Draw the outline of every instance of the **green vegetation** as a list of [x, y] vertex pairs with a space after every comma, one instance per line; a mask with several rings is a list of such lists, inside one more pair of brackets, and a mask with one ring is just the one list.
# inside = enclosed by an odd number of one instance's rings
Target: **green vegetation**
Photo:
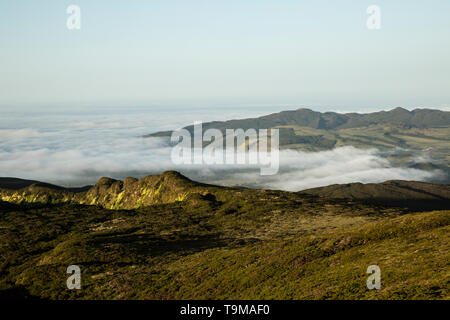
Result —
[[[77, 192], [69, 202], [57, 204], [21, 201], [17, 204], [0, 201], [0, 298], [89, 299], [378, 299], [449, 299], [450, 213], [448, 209], [449, 186], [403, 182], [367, 186], [376, 198], [383, 199], [378, 203], [369, 202], [353, 190], [362, 189], [360, 185], [351, 186], [297, 193], [239, 188], [224, 188], [196, 183], [173, 171], [139, 180], [129, 178], [122, 182], [104, 178], [87, 192]], [[382, 271], [382, 290], [369, 291], [366, 287], [366, 267], [378, 264]], [[66, 289], [67, 267], [74, 264], [82, 269], [82, 289], [73, 291]], [[430, 209], [418, 207], [398, 206], [395, 198], [429, 200]], [[91, 205], [74, 204], [73, 200], [86, 198], [104, 201]], [[116, 202], [130, 206], [129, 210], [105, 209]], [[443, 211], [430, 210], [443, 205], [447, 205]], [[35, 189], [44, 197], [43, 189]], [[61, 189], [61, 194], [69, 194], [67, 190]], [[144, 204], [135, 209], [136, 203]]]
[[[252, 118], [236, 120], [207, 122], [203, 124], [203, 129], [215, 128], [220, 130], [241, 128], [245, 130], [250, 128], [259, 129], [265, 129], [282, 126], [290, 126], [307, 127], [322, 130], [334, 130], [366, 127], [376, 125], [382, 125], [397, 126], [407, 128], [433, 128], [448, 127], [450, 124], [450, 112], [440, 111], [441, 110], [418, 109], [411, 111], [406, 110], [402, 108], [397, 108], [390, 111], [384, 111], [367, 114], [350, 113], [342, 114], [331, 112], [322, 113], [313, 111], [308, 109], [300, 109], [280, 112], [256, 118]], [[165, 131], [147, 135], [147, 137], [166, 136], [170, 136], [171, 131]], [[193, 126], [187, 126], [186, 129], [193, 134]]]
[[[219, 129], [225, 134], [225, 129], [267, 129], [276, 128], [280, 129], [280, 148], [285, 149], [293, 149], [308, 152], [330, 150], [337, 147], [348, 146], [364, 149], [376, 149], [386, 152], [386, 156], [394, 165], [425, 170], [440, 170], [446, 174], [446, 180], [438, 182], [450, 183], [450, 112], [436, 110], [420, 109], [409, 111], [399, 108], [389, 111], [384, 111], [367, 114], [359, 114], [355, 113], [341, 114], [331, 112], [321, 113], [306, 109], [301, 109], [276, 113], [261, 117], [220, 122], [216, 121], [203, 124], [203, 131], [212, 128]], [[167, 137], [171, 135], [171, 130], [147, 135], [144, 137]], [[193, 125], [185, 128], [193, 134]], [[397, 151], [390, 154], [393, 149]], [[422, 158], [418, 163], [417, 158]]]
[[195, 199], [199, 197], [215, 200], [226, 205], [234, 204], [236, 197], [243, 198], [242, 206], [246, 206], [250, 199], [254, 205], [255, 197], [261, 196], [265, 200], [279, 203], [278, 198], [289, 199], [295, 203], [302, 200], [302, 195], [309, 194], [334, 198], [346, 198], [360, 200], [371, 203], [390, 206], [394, 205], [417, 210], [447, 209], [449, 206], [450, 186], [422, 182], [400, 181], [390, 181], [380, 184], [367, 184], [355, 183], [343, 185], [335, 185], [307, 190], [297, 193], [262, 190], [252, 190], [244, 188], [227, 188], [195, 182], [175, 171], [168, 171], [158, 175], [150, 175], [139, 180], [134, 178], [127, 178], [123, 181], [116, 180], [104, 177], [99, 180], [97, 184], [84, 191], [73, 192], [69, 189], [39, 182], [20, 189], [10, 189], [3, 183], [4, 188], [0, 188], [0, 201], [28, 206], [37, 204], [48, 205], [76, 204], [98, 206], [108, 209], [134, 209], [159, 204], [164, 204]]

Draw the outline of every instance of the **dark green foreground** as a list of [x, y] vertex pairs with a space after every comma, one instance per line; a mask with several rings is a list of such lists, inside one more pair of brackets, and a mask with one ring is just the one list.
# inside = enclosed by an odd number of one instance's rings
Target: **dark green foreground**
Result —
[[[53, 205], [0, 203], [0, 298], [91, 299], [448, 299], [450, 272], [450, 211], [413, 212], [409, 209], [369, 204], [352, 200], [329, 199], [309, 194], [254, 190], [227, 190], [236, 196], [220, 199], [218, 188], [214, 194], [194, 194], [174, 203], [158, 204], [131, 210], [110, 210], [95, 206], [68, 204]], [[82, 290], [69, 291], [66, 286], [67, 267], [74, 264], [80, 266], [82, 271]], [[382, 273], [382, 289], [370, 291], [366, 288], [367, 266], [377, 264]]]

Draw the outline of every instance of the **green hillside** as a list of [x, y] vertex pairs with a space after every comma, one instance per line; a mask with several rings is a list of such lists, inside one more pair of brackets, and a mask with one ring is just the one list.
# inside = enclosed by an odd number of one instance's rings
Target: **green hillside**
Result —
[[175, 171], [168, 171], [158, 175], [150, 175], [138, 180], [130, 177], [122, 181], [105, 177], [100, 179], [95, 185], [83, 191], [66, 188], [40, 182], [34, 183], [18, 190], [14, 187], [0, 188], [0, 201], [28, 206], [33, 205], [57, 205], [68, 204], [91, 205], [99, 206], [108, 209], [135, 209], [154, 205], [186, 201], [194, 201], [198, 198], [213, 199], [219, 203], [229, 203], [237, 198], [243, 198], [243, 206], [249, 198], [254, 202], [255, 197], [261, 197], [270, 202], [282, 197], [291, 201], [300, 201], [305, 194], [309, 194], [331, 198], [347, 198], [359, 200], [368, 200], [375, 199], [379, 204], [394, 205], [406, 207], [416, 203], [415, 209], [436, 209], [447, 208], [450, 197], [450, 185], [406, 181], [390, 181], [380, 184], [369, 184], [365, 185], [358, 183], [343, 185], [337, 185], [307, 190], [297, 193], [272, 190], [255, 190], [238, 187], [222, 187], [195, 182]]
[[[437, 110], [421, 109], [410, 111], [400, 108], [389, 111], [384, 111], [366, 114], [359, 114], [355, 113], [341, 114], [331, 112], [321, 113], [306, 109], [301, 109], [276, 113], [261, 117], [237, 120], [208, 122], [203, 124], [204, 131], [210, 128], [220, 129], [225, 135], [226, 129], [263, 129], [278, 128], [280, 136], [280, 148], [311, 152], [330, 150], [338, 147], [349, 146], [362, 149], [377, 149], [383, 152], [391, 152], [385, 156], [395, 165], [403, 167], [416, 168], [433, 171], [439, 170], [445, 173], [444, 182], [448, 183], [450, 179], [450, 112]], [[167, 138], [172, 134], [171, 130], [147, 135], [144, 137], [163, 137]], [[187, 126], [186, 129], [193, 133], [193, 126]], [[425, 162], [417, 163], [417, 158], [423, 158]]]
[[[0, 202], [0, 298], [99, 299], [377, 299], [449, 299], [450, 210], [420, 212], [407, 206], [398, 206], [396, 199], [428, 199], [431, 205], [442, 206], [442, 200], [448, 201], [449, 186], [406, 182], [396, 182], [369, 186], [374, 199], [381, 198], [381, 203], [371, 203], [359, 198], [358, 193], [341, 191], [337, 198], [305, 192], [299, 193], [238, 188], [225, 188], [195, 183], [174, 171], [137, 180], [117, 181], [103, 178], [86, 193], [75, 193], [71, 201], [53, 204], [41, 200], [56, 197], [55, 193], [43, 197], [43, 188], [34, 189], [40, 194], [36, 201]], [[66, 267], [73, 264], [80, 265], [82, 272], [82, 290], [72, 292], [66, 288]], [[382, 271], [382, 290], [369, 291], [366, 287], [366, 267], [378, 264]], [[109, 198], [102, 202], [103, 196], [114, 194], [113, 190], [124, 192], [122, 205], [137, 208], [108, 210], [116, 200]], [[73, 199], [81, 196], [98, 199], [96, 205], [76, 204]], [[65, 195], [71, 194], [67, 190], [47, 189]], [[392, 194], [387, 203], [385, 195], [386, 191]], [[28, 186], [29, 199], [35, 199]]]
[[[222, 130], [229, 129], [236, 129], [241, 128], [246, 130], [250, 128], [259, 129], [266, 129], [281, 126], [291, 126], [308, 127], [323, 130], [334, 130], [339, 129], [364, 127], [374, 125], [389, 125], [406, 127], [425, 128], [447, 127], [450, 126], [450, 112], [426, 109], [418, 109], [411, 111], [401, 108], [397, 108], [389, 111], [383, 111], [366, 114], [351, 113], [343, 114], [332, 112], [321, 113], [307, 109], [300, 109], [289, 111], [284, 111], [256, 118], [252, 118], [224, 121], [215, 121], [202, 124], [205, 131], [210, 128]], [[171, 131], [150, 134], [146, 137], [157, 136], [163, 136], [170, 135]], [[193, 134], [193, 126], [187, 126], [186, 128]]]
[[412, 181], [388, 181], [383, 183], [378, 184], [368, 183], [370, 184], [354, 183], [338, 185], [333, 185], [305, 190], [300, 192], [300, 194], [309, 194], [318, 196], [329, 199], [351, 199], [371, 203], [409, 208], [417, 210], [436, 209], [445, 209], [450, 208], [450, 189], [449, 185], [438, 185], [429, 183]]

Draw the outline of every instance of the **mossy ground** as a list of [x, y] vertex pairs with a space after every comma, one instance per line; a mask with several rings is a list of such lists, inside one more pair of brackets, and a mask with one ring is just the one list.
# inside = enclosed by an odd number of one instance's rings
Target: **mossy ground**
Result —
[[[450, 211], [439, 211], [415, 213], [395, 208], [381, 207], [346, 200], [328, 200], [312, 196], [252, 190], [240, 190], [240, 197], [227, 194], [188, 195], [184, 201], [130, 210], [108, 210], [97, 206], [67, 205], [32, 207], [0, 203], [0, 297], [18, 296], [57, 299], [449, 299]], [[382, 272], [382, 290], [369, 291], [366, 286], [366, 267], [374, 264], [379, 265]], [[82, 290], [71, 291], [66, 288], [67, 265], [80, 265], [82, 272]]]

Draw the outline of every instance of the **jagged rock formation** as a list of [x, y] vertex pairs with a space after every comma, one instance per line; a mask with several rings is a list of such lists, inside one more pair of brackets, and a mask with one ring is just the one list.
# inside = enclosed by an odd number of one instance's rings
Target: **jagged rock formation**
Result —
[[[327, 187], [299, 192], [218, 187], [194, 182], [176, 172], [171, 171], [141, 179], [128, 178], [123, 181], [103, 178], [87, 191], [77, 193], [61, 187], [37, 183], [18, 189], [0, 189], [0, 298], [85, 299], [403, 299], [448, 299], [448, 276], [450, 215], [448, 210], [449, 186], [402, 181], [395, 181], [379, 184], [353, 184]], [[366, 267], [376, 262], [385, 271], [385, 289], [375, 292], [366, 288]], [[83, 269], [83, 290], [66, 290], [66, 266], [77, 264]], [[437, 206], [447, 202], [446, 211], [417, 212], [406, 207], [415, 200]], [[364, 203], [367, 199], [382, 200], [380, 204]], [[400, 198], [402, 207], [391, 206]]]
[[206, 193], [201, 184], [195, 183], [179, 173], [174, 171], [169, 171], [159, 175], [150, 175], [139, 180], [134, 178], [128, 178], [123, 181], [120, 181], [108, 178], [101, 178], [98, 183], [84, 194], [77, 195], [78, 202], [82, 204], [98, 205], [110, 209], [128, 209], [151, 205], [155, 204], [168, 203], [185, 200], [188, 195], [192, 193]]
[[[108, 210], [99, 206], [65, 204], [32, 206], [0, 202], [0, 299], [22, 298], [63, 299], [364, 299], [448, 299], [448, 262], [450, 258], [450, 210], [415, 213], [408, 209], [373, 205], [347, 199], [334, 199], [307, 194], [263, 190], [220, 188], [197, 184], [171, 173], [148, 177], [147, 185], [142, 180], [128, 179], [122, 182], [110, 179], [101, 179], [88, 195], [97, 202], [113, 208], [118, 194], [125, 192], [119, 206], [143, 205], [136, 201], [142, 198], [145, 204], [158, 200], [175, 202], [151, 205], [129, 210]], [[366, 267], [375, 263], [384, 271], [383, 290], [366, 290]], [[68, 265], [79, 265], [83, 273], [81, 290], [67, 290], [65, 276]], [[192, 182], [199, 192], [187, 194], [182, 201], [176, 201], [174, 188], [182, 194]], [[164, 190], [169, 191], [167, 198], [159, 198]], [[107, 199], [101, 198], [109, 192], [115, 195]], [[142, 190], [150, 190], [147, 195], [142, 195]]]
[[18, 189], [0, 188], [0, 200], [11, 203], [22, 204], [26, 203], [57, 204], [67, 203], [72, 204], [77, 204], [94, 205], [109, 209], [130, 209], [148, 206], [156, 204], [170, 203], [184, 200], [191, 194], [207, 195], [211, 189], [221, 189], [218, 187], [205, 185], [192, 181], [186, 177], [175, 171], [168, 171], [158, 175], [150, 175], [138, 180], [134, 178], [127, 178], [123, 181], [111, 179], [106, 177], [102, 178], [92, 187], [88, 190], [83, 192], [75, 192], [68, 189], [48, 184], [37, 182], [23, 188]]
[[141, 179], [127, 178], [123, 181], [104, 177], [86, 191], [79, 192], [49, 184], [37, 182], [20, 189], [0, 188], [0, 201], [17, 204], [71, 204], [94, 205], [109, 209], [134, 209], [159, 204], [164, 204], [185, 201], [193, 203], [217, 201], [226, 202], [232, 198], [242, 198], [244, 202], [264, 199], [268, 201], [277, 201], [280, 197], [294, 201], [300, 201], [306, 195], [331, 199], [346, 199], [367, 202], [382, 205], [403, 207], [417, 210], [446, 209], [450, 207], [450, 186], [448, 185], [409, 181], [389, 181], [378, 184], [368, 184], [354, 183], [342, 185], [334, 185], [306, 190], [296, 193], [291, 192], [222, 187], [195, 182], [175, 171], [168, 171], [158, 175], [150, 175]]

